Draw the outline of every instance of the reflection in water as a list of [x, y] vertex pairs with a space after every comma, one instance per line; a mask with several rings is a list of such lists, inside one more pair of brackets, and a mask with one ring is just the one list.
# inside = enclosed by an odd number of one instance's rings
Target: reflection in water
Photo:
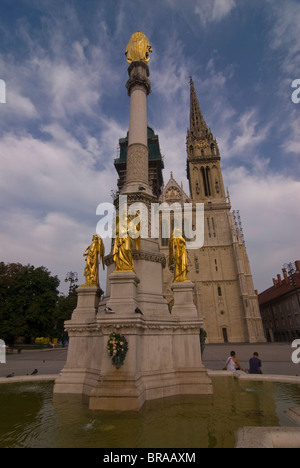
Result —
[[242, 426], [258, 426], [295, 425], [283, 413], [289, 407], [300, 406], [300, 386], [265, 382], [250, 382], [218, 377], [213, 379], [214, 394], [201, 396], [181, 396], [146, 403], [139, 412], [116, 412], [92, 411], [75, 396], [56, 395], [53, 402], [53, 383], [7, 384], [0, 386], [0, 403], [2, 415], [0, 422], [0, 447], [59, 447], [130, 448], [172, 448], [233, 447], [235, 442], [235, 431]]

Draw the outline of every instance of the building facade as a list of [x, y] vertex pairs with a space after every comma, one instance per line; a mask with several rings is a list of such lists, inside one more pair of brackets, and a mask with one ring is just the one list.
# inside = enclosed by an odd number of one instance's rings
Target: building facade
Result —
[[282, 269], [283, 277], [279, 273], [273, 280], [273, 286], [259, 294], [258, 299], [263, 323], [264, 331], [268, 341], [274, 342], [287, 341], [291, 341], [300, 337], [300, 261], [296, 261], [289, 271], [285, 268]]
[[[207, 342], [211, 343], [234, 342], [265, 342], [257, 295], [254, 289], [250, 265], [242, 233], [232, 214], [229, 193], [225, 191], [220, 161], [221, 159], [217, 142], [202, 115], [192, 79], [190, 79], [190, 124], [187, 134], [187, 174], [190, 192], [189, 196], [184, 192], [182, 187], [173, 178], [172, 174], [162, 193], [160, 200], [171, 204], [175, 202], [186, 203], [203, 203], [205, 220], [204, 233], [204, 244], [201, 249], [189, 249], [188, 254], [190, 270], [188, 277], [195, 285], [195, 304], [204, 318], [204, 328], [207, 333]], [[171, 286], [172, 282], [172, 272], [166, 267], [164, 271], [164, 283], [166, 296], [172, 306]], [[168, 266], [168, 248], [163, 238], [161, 244], [161, 251], [165, 253]]]

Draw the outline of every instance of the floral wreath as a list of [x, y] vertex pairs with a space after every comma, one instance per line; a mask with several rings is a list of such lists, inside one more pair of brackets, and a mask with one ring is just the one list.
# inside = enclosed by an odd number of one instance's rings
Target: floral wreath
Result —
[[119, 368], [123, 365], [126, 355], [128, 348], [128, 344], [126, 338], [122, 335], [119, 334], [115, 332], [114, 332], [109, 335], [109, 337], [107, 345], [107, 349], [109, 354], [112, 358], [112, 362], [114, 366], [118, 369]]

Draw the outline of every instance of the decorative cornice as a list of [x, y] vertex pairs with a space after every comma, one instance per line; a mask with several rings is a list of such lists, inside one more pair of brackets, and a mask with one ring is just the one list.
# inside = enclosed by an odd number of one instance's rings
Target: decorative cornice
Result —
[[109, 335], [112, 331], [121, 330], [125, 333], [137, 334], [137, 332], [150, 333], [154, 331], [161, 332], [185, 332], [188, 330], [192, 330], [196, 333], [198, 333], [204, 322], [200, 319], [183, 320], [172, 318], [169, 320], [154, 319], [148, 320], [147, 318], [125, 317], [120, 315], [108, 318], [98, 314], [95, 320], [89, 324], [69, 321], [66, 325], [66, 329], [69, 334], [76, 335], [88, 334], [91, 335]]
[[[166, 264], [166, 259], [164, 254], [156, 252], [152, 252], [144, 251], [140, 250], [142, 251], [133, 251], [133, 259], [136, 260], [144, 260], [159, 263], [161, 263], [163, 267], [164, 268]], [[105, 260], [105, 265], [108, 266], [114, 263], [112, 254], [110, 254], [105, 257], [104, 262]]]
[[210, 157], [200, 156], [198, 157], [188, 158], [188, 162], [193, 163], [199, 163], [200, 161], [204, 163], [212, 163], [215, 161], [220, 161], [221, 159], [221, 157], [219, 156], [213, 155]]
[[[134, 192], [136, 193], [131, 193], [125, 194], [127, 197], [127, 205], [129, 206], [134, 203], [137, 202], [141, 202], [145, 204], [150, 206], [152, 202], [153, 203], [157, 203], [157, 197], [153, 195], [145, 193], [146, 192]], [[114, 201], [114, 203], [116, 207], [117, 210], [119, 206], [119, 197], [117, 196]]]

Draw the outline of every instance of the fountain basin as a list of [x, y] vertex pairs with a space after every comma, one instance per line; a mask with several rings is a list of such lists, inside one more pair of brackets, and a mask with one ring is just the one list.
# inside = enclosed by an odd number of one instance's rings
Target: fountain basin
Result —
[[297, 432], [297, 423], [286, 415], [288, 408], [300, 407], [300, 386], [297, 384], [236, 378], [212, 375], [213, 395], [178, 396], [146, 402], [140, 411], [94, 411], [89, 409], [78, 396], [64, 395], [53, 395], [53, 381], [8, 382], [4, 385], [0, 385], [0, 403], [3, 415], [0, 422], [0, 447], [7, 447], [92, 448], [224, 448], [237, 446], [236, 437], [237, 432], [245, 427], [260, 428], [291, 428]]

